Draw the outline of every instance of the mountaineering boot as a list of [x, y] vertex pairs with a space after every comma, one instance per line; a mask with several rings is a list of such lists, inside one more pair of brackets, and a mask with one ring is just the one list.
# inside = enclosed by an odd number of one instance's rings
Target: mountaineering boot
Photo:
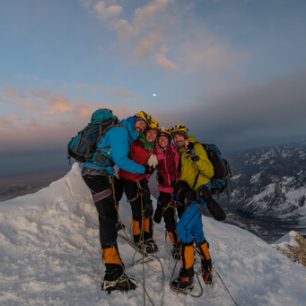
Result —
[[172, 256], [175, 260], [180, 260], [181, 256], [180, 247], [178, 244], [175, 244], [175, 246], [174, 244], [171, 252]]
[[133, 238], [136, 245], [139, 243], [140, 239], [141, 229], [141, 225], [139, 220], [134, 220], [133, 218], [132, 223]]
[[181, 251], [182, 265], [183, 265], [180, 271], [180, 273], [178, 277], [172, 281], [170, 286], [172, 290], [184, 293], [189, 289], [189, 290], [193, 289], [194, 264], [194, 255], [193, 242], [186, 244], [181, 243]]
[[144, 241], [142, 244], [143, 251], [149, 254], [150, 253], [156, 253], [158, 250], [158, 248], [154, 240], [153, 239], [153, 225], [152, 218], [150, 217], [145, 217], [144, 219], [144, 223], [143, 227], [144, 233], [143, 232]]
[[202, 243], [196, 245], [197, 252], [199, 253], [201, 260], [201, 268], [203, 279], [205, 284], [208, 285], [212, 283], [212, 272], [211, 255], [209, 249], [209, 245], [207, 241], [203, 241]]
[[187, 270], [183, 268], [181, 268], [179, 276], [171, 282], [170, 287], [171, 289], [175, 291], [184, 293], [188, 290], [192, 290], [193, 288], [193, 278], [194, 272], [193, 267]]
[[120, 266], [115, 264], [113, 265], [106, 265], [106, 269], [103, 283], [101, 285], [101, 289], [110, 293], [111, 291], [116, 290], [125, 291], [132, 290], [136, 289], [136, 283], [134, 279], [127, 276], [124, 272], [122, 266]]
[[106, 269], [103, 282], [101, 285], [101, 289], [109, 292], [113, 290], [126, 290], [135, 289], [136, 285], [135, 281], [127, 276], [124, 272], [124, 266], [120, 257], [118, 249], [116, 242], [110, 242], [112, 243], [107, 243], [102, 246], [102, 254], [103, 260], [105, 264]]
[[201, 266], [202, 276], [205, 284], [207, 285], [211, 285], [212, 283], [213, 278], [212, 274], [212, 270], [211, 263], [207, 263], [206, 261], [201, 261]]

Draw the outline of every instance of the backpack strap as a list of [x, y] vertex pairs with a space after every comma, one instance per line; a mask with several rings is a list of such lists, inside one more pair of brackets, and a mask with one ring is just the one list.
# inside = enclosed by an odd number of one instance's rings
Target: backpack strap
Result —
[[192, 187], [192, 189], [193, 191], [198, 181], [200, 175], [200, 171], [198, 169], [197, 174], [195, 180]]

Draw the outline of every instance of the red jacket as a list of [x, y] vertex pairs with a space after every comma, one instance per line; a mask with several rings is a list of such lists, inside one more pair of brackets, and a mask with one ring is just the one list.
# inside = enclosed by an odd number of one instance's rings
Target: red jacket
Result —
[[[129, 154], [130, 159], [134, 160], [135, 162], [144, 166], [148, 164], [147, 163], [151, 155], [156, 155], [156, 149], [152, 149], [151, 151], [147, 151], [149, 150], [145, 148], [144, 142], [139, 139], [135, 141], [134, 141], [131, 147], [130, 156]], [[120, 178], [130, 180], [134, 182], [138, 182], [144, 178], [148, 179], [148, 175], [146, 174], [137, 174], [125, 171], [126, 170], [119, 169], [118, 173]]]
[[179, 170], [180, 154], [176, 148], [173, 144], [169, 144], [166, 148], [166, 150], [162, 150], [158, 145], [157, 148], [157, 153], [158, 163], [157, 167], [159, 179], [158, 189], [160, 193], [161, 192], [172, 193], [173, 191], [174, 184], [178, 181], [179, 177]]

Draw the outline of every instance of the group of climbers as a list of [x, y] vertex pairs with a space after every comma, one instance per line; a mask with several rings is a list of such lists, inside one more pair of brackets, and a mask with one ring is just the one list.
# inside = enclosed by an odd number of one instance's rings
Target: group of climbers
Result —
[[[83, 164], [82, 175], [91, 192], [99, 217], [99, 230], [103, 261], [105, 265], [105, 271], [102, 289], [107, 291], [136, 289], [136, 282], [125, 274], [117, 243], [118, 217], [118, 203], [124, 190], [132, 212], [132, 226], [133, 240], [137, 248], [148, 253], [154, 253], [158, 251], [158, 247], [154, 239], [153, 230], [153, 220], [159, 224], [163, 218], [168, 236], [172, 245], [172, 256], [176, 259], [180, 259], [182, 263], [179, 275], [172, 282], [170, 287], [174, 290], [181, 290], [192, 289], [194, 272], [194, 244], [200, 256], [203, 279], [207, 285], [212, 282], [211, 259], [208, 243], [204, 235], [201, 214], [201, 208], [206, 206], [206, 199], [211, 187], [210, 180], [214, 175], [214, 168], [207, 155], [205, 150], [195, 137], [189, 136], [187, 128], [182, 124], [177, 124], [172, 129], [160, 128], [158, 122], [145, 112], [141, 111], [126, 119], [117, 122], [109, 128], [97, 142], [96, 151], [91, 158]], [[148, 186], [148, 182], [154, 170], [156, 172], [159, 195], [154, 216], [150, 190]], [[118, 174], [119, 180], [115, 174], [115, 164], [119, 169]], [[176, 209], [180, 220], [176, 221]], [[110, 110], [109, 117], [114, 116]]]

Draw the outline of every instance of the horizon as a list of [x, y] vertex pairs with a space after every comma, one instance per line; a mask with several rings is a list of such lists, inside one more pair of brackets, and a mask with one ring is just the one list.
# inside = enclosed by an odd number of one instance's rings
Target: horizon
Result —
[[0, 36], [2, 44], [2, 55], [0, 59], [0, 155], [33, 154], [39, 150], [43, 151], [64, 149], [70, 138], [85, 126], [94, 110], [103, 107], [111, 108], [120, 119], [133, 115], [140, 110], [146, 111], [159, 121], [161, 126], [171, 126], [177, 123], [185, 123], [192, 134], [198, 137], [201, 142], [215, 143], [225, 151], [241, 150], [259, 146], [274, 145], [304, 140], [306, 104], [306, 22], [305, 18], [306, 2], [295, 0], [289, 2], [284, 0], [255, 1], [249, 0], [218, 1], [212, 0], [182, 2], [175, 0], [157, 0], [130, 2], [119, 0], [81, 0], [73, 2], [28, 1], [24, 2], [3, 0], [0, 4]]
[[[69, 161], [67, 158], [66, 152], [62, 147], [61, 149], [52, 151], [26, 152], [15, 152], [15, 155], [0, 154], [0, 166], [1, 170], [0, 177], [0, 185], [1, 189], [0, 198], [0, 202], [4, 200], [36, 191], [46, 186], [53, 181], [61, 178], [71, 170], [71, 166], [74, 160]], [[306, 139], [299, 142], [290, 142], [274, 145], [252, 147], [240, 149], [233, 151], [224, 151], [222, 147], [219, 147], [225, 159], [229, 160], [237, 154], [247, 153], [256, 150], [266, 149], [285, 146], [302, 145], [306, 144]]]

